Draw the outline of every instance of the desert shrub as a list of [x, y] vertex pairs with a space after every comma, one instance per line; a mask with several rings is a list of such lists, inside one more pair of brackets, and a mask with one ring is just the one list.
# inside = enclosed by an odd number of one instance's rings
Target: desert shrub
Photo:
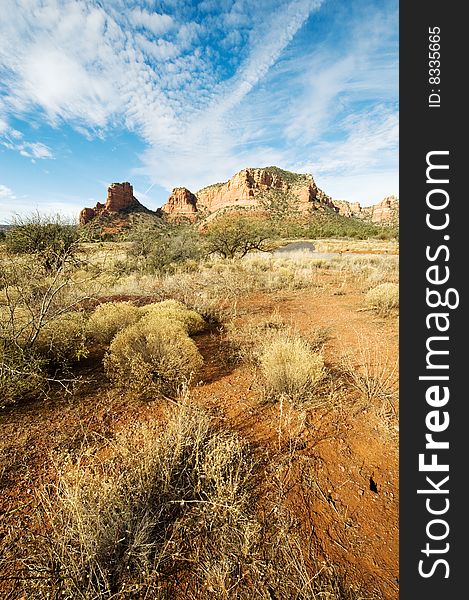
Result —
[[291, 327], [282, 319], [278, 313], [274, 312], [267, 318], [260, 319], [253, 322], [243, 323], [241, 327], [235, 320], [229, 321], [224, 328], [224, 332], [225, 338], [231, 351], [231, 358], [235, 360], [247, 363], [256, 364], [259, 356], [259, 348], [263, 347], [264, 345], [281, 331], [286, 334], [291, 331]]
[[389, 352], [389, 347], [381, 338], [369, 339], [357, 332], [357, 340], [353, 347], [353, 353], [349, 348], [341, 355], [340, 366], [350, 385], [359, 395], [364, 410], [372, 410], [377, 416], [379, 421], [386, 431], [395, 435], [398, 424], [399, 409], [398, 394], [398, 359]]
[[87, 330], [87, 322], [83, 312], [69, 312], [61, 315], [46, 323], [41, 329], [37, 341], [36, 346], [39, 352], [54, 363], [64, 366], [87, 356], [86, 334]]
[[379, 314], [386, 317], [399, 307], [399, 284], [386, 282], [388, 283], [383, 283], [369, 290], [365, 297], [365, 301], [369, 308], [373, 309]]
[[53, 271], [48, 271], [38, 256], [5, 256], [0, 264], [0, 336], [6, 337], [24, 348], [33, 349], [39, 342], [42, 330], [52, 321], [66, 314], [75, 312], [96, 288], [92, 277], [76, 277], [77, 271], [73, 265], [65, 264]]
[[203, 364], [203, 360], [194, 342], [187, 335], [185, 326], [180, 322], [164, 318], [158, 315], [154, 318], [149, 317], [121, 331], [114, 337], [104, 361], [106, 373], [111, 380], [118, 386], [139, 393], [158, 393], [166, 395], [174, 395], [191, 377]]
[[44, 361], [31, 351], [26, 351], [9, 340], [0, 337], [0, 402], [2, 406], [17, 403], [18, 401], [41, 395], [45, 388], [47, 381], [43, 371]]
[[150, 304], [143, 307], [139, 310], [146, 320], [156, 321], [159, 318], [177, 322], [183, 325], [188, 335], [193, 335], [202, 331], [206, 328], [206, 323], [202, 317], [196, 312], [187, 308], [184, 304], [175, 300], [166, 300], [161, 302]]
[[116, 334], [127, 327], [136, 323], [141, 316], [140, 309], [129, 302], [108, 302], [99, 305], [91, 315], [87, 324], [88, 335], [94, 340], [103, 344], [109, 344]]
[[48, 217], [37, 213], [25, 218], [17, 218], [6, 234], [5, 241], [7, 251], [13, 254], [34, 254], [49, 272], [61, 267], [64, 262], [73, 260], [76, 256], [78, 248], [79, 234], [77, 226], [69, 223], [59, 215]]
[[[25, 575], [21, 590], [33, 598], [63, 597], [124, 600], [130, 598], [184, 598], [188, 600], [244, 600], [276, 598], [296, 600], [311, 600], [320, 598], [357, 600], [365, 596], [342, 589], [340, 579], [324, 565], [315, 565], [309, 544], [301, 538], [296, 518], [287, 507], [285, 486], [281, 483], [286, 466], [278, 463], [272, 465], [273, 481], [268, 485], [261, 479], [260, 464], [252, 449], [233, 432], [212, 428], [208, 413], [183, 400], [171, 408], [171, 415], [157, 428], [149, 422], [124, 430], [100, 446], [107, 459], [103, 461], [93, 447], [81, 450], [73, 461], [65, 461], [57, 466], [56, 484], [43, 486], [38, 493], [39, 505], [36, 515], [40, 533], [30, 534], [31, 548], [27, 560], [19, 561]], [[262, 471], [266, 476], [269, 469], [263, 465]]]
[[143, 224], [135, 228], [129, 236], [132, 245], [128, 256], [137, 259], [147, 272], [172, 271], [186, 264], [189, 269], [204, 255], [204, 244], [199, 232], [194, 226], [188, 223], [171, 223], [163, 220], [158, 222], [149, 224]]
[[306, 399], [324, 375], [324, 361], [322, 356], [313, 350], [310, 344], [304, 340], [293, 335], [280, 332], [266, 341], [260, 350], [258, 357], [259, 365], [265, 380], [268, 395], [272, 397], [283, 395], [294, 401]]

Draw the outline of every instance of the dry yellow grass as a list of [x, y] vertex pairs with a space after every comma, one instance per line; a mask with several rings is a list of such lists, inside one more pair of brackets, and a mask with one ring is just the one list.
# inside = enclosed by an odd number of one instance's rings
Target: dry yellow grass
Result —
[[205, 329], [207, 325], [203, 318], [196, 312], [187, 308], [184, 304], [175, 300], [166, 300], [161, 302], [150, 304], [145, 306], [140, 309], [140, 314], [143, 315], [144, 320], [156, 321], [160, 318], [182, 324], [188, 335], [192, 335], [199, 333]]
[[398, 309], [399, 305], [399, 286], [395, 283], [387, 282], [379, 285], [369, 290], [365, 297], [365, 302], [367, 306], [375, 311], [382, 316], [387, 316]]
[[316, 384], [324, 377], [324, 362], [323, 357], [312, 349], [310, 344], [299, 337], [281, 332], [272, 337], [262, 345], [258, 357], [259, 365], [264, 378], [267, 391], [270, 397], [285, 396], [293, 401], [308, 400]]

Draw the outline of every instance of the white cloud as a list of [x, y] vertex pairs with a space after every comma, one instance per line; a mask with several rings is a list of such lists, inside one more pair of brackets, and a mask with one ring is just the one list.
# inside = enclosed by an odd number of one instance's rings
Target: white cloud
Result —
[[24, 149], [20, 152], [25, 156], [29, 156], [33, 158], [43, 159], [46, 158], [53, 158], [53, 155], [49, 147], [42, 143], [24, 143]]
[[315, 176], [315, 181], [319, 188], [327, 192], [333, 199], [340, 200], [346, 200], [352, 202], [358, 202], [363, 206], [367, 206], [375, 204], [381, 200], [386, 196], [391, 195], [399, 196], [399, 184], [396, 170], [382, 170], [378, 172], [368, 172], [356, 174], [349, 174], [339, 178], [335, 175], [323, 175]]
[[160, 39], [156, 41], [150, 41], [141, 34], [137, 34], [135, 38], [140, 49], [148, 55], [159, 61], [175, 57], [181, 52], [178, 46], [172, 42]]
[[1, 144], [8, 149], [19, 152], [21, 156], [36, 159], [53, 159], [54, 157], [52, 152], [50, 148], [44, 144], [39, 142], [29, 143], [31, 142], [24, 142], [0, 141]]
[[13, 192], [10, 188], [2, 184], [0, 184], [0, 203], [9, 202], [16, 199], [16, 197]]
[[310, 159], [306, 161], [293, 163], [288, 165], [294, 171], [312, 173], [319, 187], [334, 198], [360, 202], [365, 205], [375, 203], [387, 195], [398, 194], [398, 156], [399, 124], [397, 111], [382, 106], [378, 106], [359, 115], [350, 116], [340, 123], [345, 135], [341, 141], [321, 142], [310, 148], [308, 152]]
[[[254, 165], [263, 162], [274, 164], [280, 160], [282, 153], [271, 148], [250, 148], [240, 152], [239, 143], [245, 132], [237, 126], [237, 109], [250, 92], [266, 74], [312, 11], [320, 7], [322, 0], [294, 0], [268, 16], [264, 16], [258, 36], [252, 43], [249, 55], [231, 79], [215, 87], [206, 106], [192, 114], [189, 121], [179, 120], [173, 134], [161, 144], [152, 143], [150, 148], [141, 156], [144, 166], [152, 181], [157, 182], [168, 189], [176, 185], [183, 185], [195, 190], [217, 179], [228, 177], [248, 164]], [[152, 142], [151, 134], [147, 139]]]
[[137, 27], [142, 27], [148, 30], [157, 36], [163, 34], [173, 28], [174, 22], [172, 18], [168, 15], [155, 12], [150, 13], [148, 11], [137, 8], [130, 11], [129, 18], [130, 22]]
[[397, 112], [379, 107], [362, 115], [350, 117], [342, 123], [343, 130], [348, 133], [342, 141], [323, 142], [316, 145], [313, 150], [316, 158], [301, 169], [313, 169], [312, 173], [325, 174], [344, 172], [355, 172], [372, 168], [387, 162], [396, 165], [398, 156], [399, 123]]
[[[167, 189], [182, 184], [194, 190], [214, 180], [224, 179], [243, 167], [271, 164], [306, 169], [326, 179], [336, 173], [359, 176], [359, 171], [375, 168], [384, 155], [385, 171], [392, 172], [397, 135], [397, 115], [384, 102], [395, 86], [395, 70], [386, 56], [378, 50], [388, 25], [370, 16], [370, 35], [360, 37], [350, 25], [350, 38], [356, 38], [347, 51], [327, 56], [312, 44], [308, 56], [284, 55], [311, 13], [319, 9], [323, 0], [270, 0], [269, 9], [254, 0], [219, 1], [206, 0], [199, 7], [207, 12], [203, 24], [190, 20], [196, 12], [183, 2], [173, 2], [175, 13], [154, 12], [152, 2], [145, 3], [148, 8], [129, 9], [126, 2], [96, 4], [91, 0], [3, 0], [2, 9], [11, 18], [0, 21], [0, 64], [7, 92], [0, 106], [0, 134], [9, 134], [6, 144], [31, 158], [52, 158], [52, 150], [43, 144], [15, 138], [3, 120], [4, 116], [36, 115], [37, 119], [59, 127], [65, 121], [90, 139], [103, 134], [111, 124], [137, 132], [147, 145], [139, 172]], [[384, 103], [381, 112], [363, 114], [355, 121], [344, 119], [352, 104], [373, 96]], [[229, 79], [220, 74], [220, 55], [224, 58], [223, 43], [240, 47], [240, 54], [230, 53]], [[320, 141], [324, 132], [333, 129], [335, 140]]]
[[50, 159], [54, 158], [51, 148], [40, 142], [32, 142], [25, 140], [23, 133], [15, 129], [8, 124], [7, 120], [0, 118], [0, 144], [6, 148], [20, 153], [22, 156], [34, 159]]

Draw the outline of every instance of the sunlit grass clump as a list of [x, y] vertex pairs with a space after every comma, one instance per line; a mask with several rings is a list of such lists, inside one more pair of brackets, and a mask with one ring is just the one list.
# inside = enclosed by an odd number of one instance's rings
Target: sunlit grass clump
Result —
[[324, 377], [324, 361], [322, 355], [314, 350], [308, 342], [291, 334], [280, 332], [264, 343], [259, 352], [259, 365], [265, 380], [266, 389], [270, 397], [285, 396], [294, 401], [307, 399], [316, 385]]
[[90, 316], [88, 324], [88, 333], [91, 339], [102, 344], [109, 344], [118, 332], [137, 322], [141, 315], [138, 308], [129, 302], [107, 302], [98, 306]]
[[188, 335], [193, 335], [202, 331], [206, 328], [206, 323], [199, 313], [189, 309], [185, 305], [178, 301], [174, 300], [166, 300], [164, 301], [147, 305], [140, 309], [140, 314], [143, 315], [145, 321], [151, 322], [155, 322], [160, 319], [164, 319], [182, 325]]
[[382, 316], [387, 316], [399, 308], [399, 286], [395, 283], [391, 283], [383, 283], [369, 290], [366, 295], [365, 300], [366, 303], [369, 308], [374, 310]]

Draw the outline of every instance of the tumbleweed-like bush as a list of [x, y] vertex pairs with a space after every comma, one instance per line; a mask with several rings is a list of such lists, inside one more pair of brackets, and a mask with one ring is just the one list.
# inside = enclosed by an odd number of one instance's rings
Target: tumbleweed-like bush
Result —
[[97, 342], [104, 344], [109, 344], [118, 332], [137, 322], [141, 316], [140, 309], [129, 302], [108, 302], [99, 305], [91, 315], [88, 324], [88, 333], [91, 338]]
[[383, 283], [369, 290], [366, 295], [365, 300], [368, 307], [374, 310], [379, 314], [386, 317], [399, 308], [399, 286], [395, 283]]
[[139, 393], [158, 393], [173, 396], [202, 366], [203, 360], [194, 342], [187, 334], [183, 324], [179, 322], [163, 318], [158, 315], [148, 315], [145, 319], [119, 332], [113, 340], [104, 360], [105, 369], [108, 376], [116, 386]]
[[188, 335], [193, 335], [202, 331], [206, 328], [207, 324], [199, 314], [193, 310], [188, 309], [185, 305], [178, 301], [170, 299], [144, 306], [140, 310], [146, 320], [156, 321], [160, 317], [183, 325]]

